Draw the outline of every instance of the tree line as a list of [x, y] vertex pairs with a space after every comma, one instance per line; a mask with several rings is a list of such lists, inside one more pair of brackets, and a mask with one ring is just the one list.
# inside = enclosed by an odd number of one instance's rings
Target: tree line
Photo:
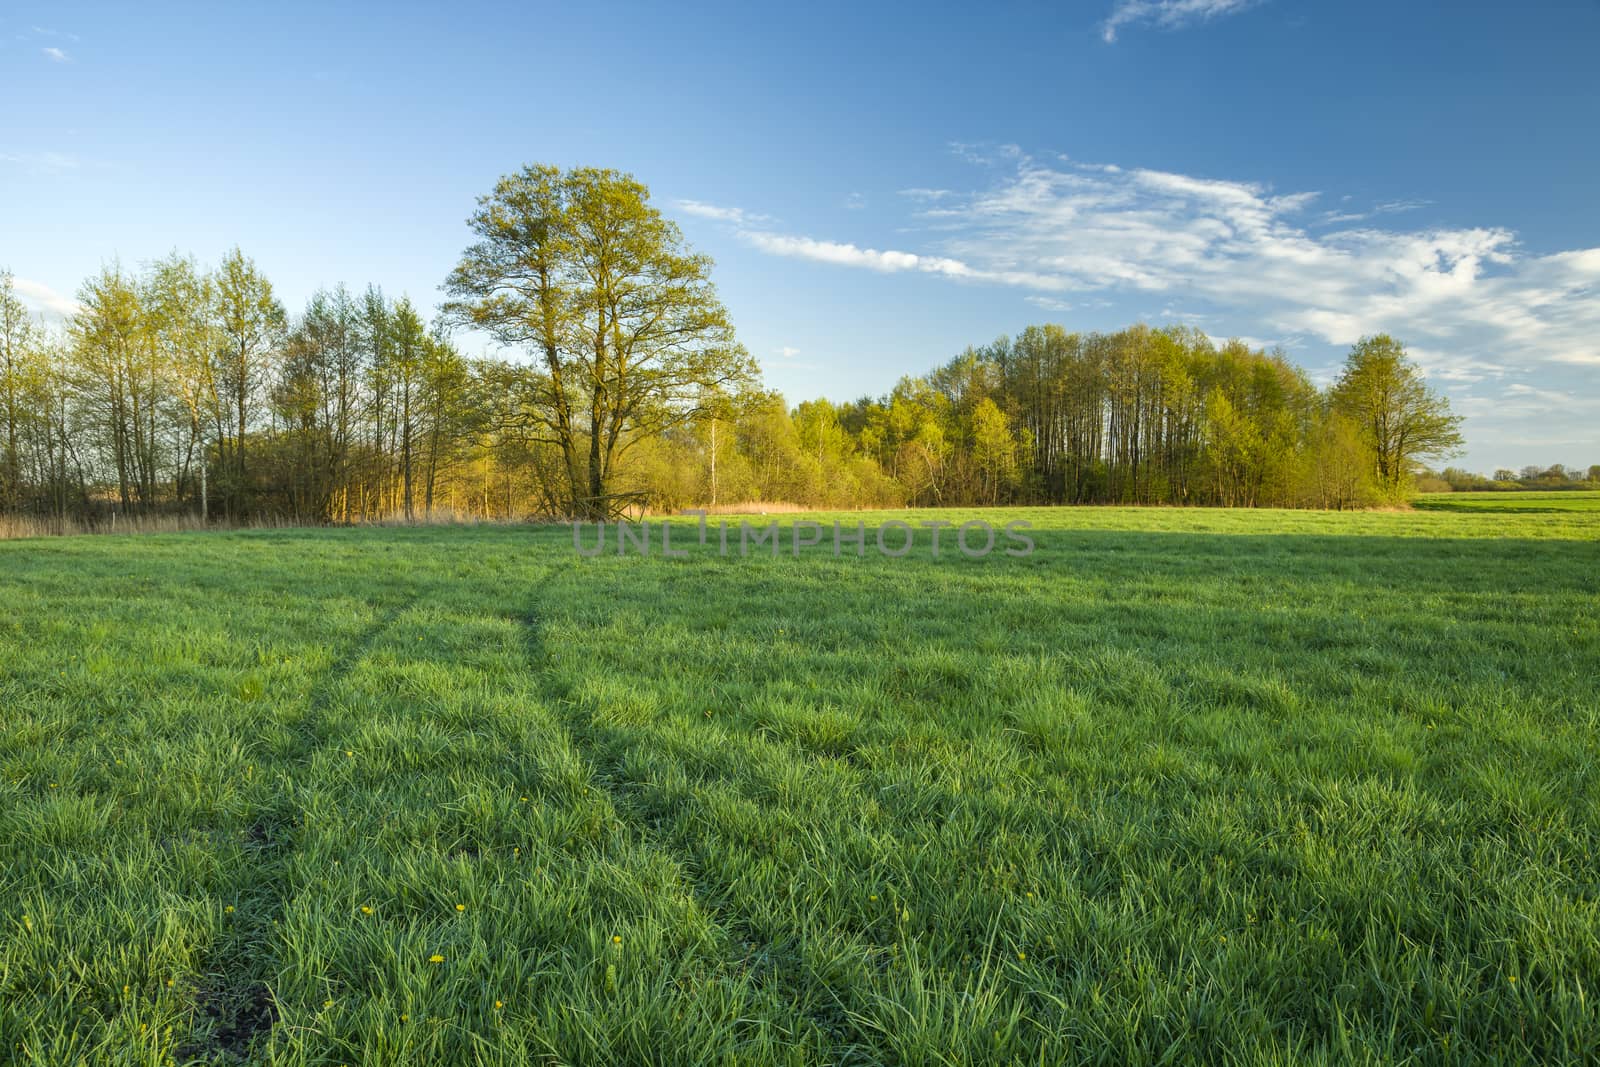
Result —
[[[0, 511], [90, 519], [110, 513], [194, 515], [202, 519], [350, 522], [430, 516], [609, 515], [644, 505], [658, 509], [772, 500], [819, 507], [1056, 503], [1351, 507], [1396, 500], [1412, 490], [1423, 463], [1460, 450], [1459, 423], [1391, 337], [1375, 335], [1354, 346], [1337, 381], [1324, 390], [1284, 356], [1180, 327], [1083, 334], [1045, 325], [964, 352], [925, 375], [904, 378], [884, 397], [789, 404], [763, 387], [713, 288], [710, 259], [694, 253], [633, 177], [602, 169], [531, 166], [501, 179], [468, 220], [473, 240], [443, 284], [449, 300], [430, 323], [411, 302], [376, 288], [321, 290], [290, 315], [257, 265], [237, 248], [210, 269], [176, 253], [132, 271], [112, 263], [84, 282], [65, 326], [51, 331], [26, 313], [8, 274], [0, 274]], [[468, 359], [457, 345], [463, 327], [495, 340], [505, 355]]]
[[1112, 333], [1071, 333], [1058, 326], [1039, 326], [964, 353], [927, 375], [903, 379], [889, 396], [834, 406], [822, 400], [796, 409], [802, 437], [822, 455], [865, 456], [918, 505], [1011, 503], [1351, 507], [1399, 499], [1411, 490], [1412, 476], [1423, 457], [1453, 454], [1460, 446], [1459, 420], [1426, 385], [1398, 342], [1380, 334], [1355, 345], [1337, 382], [1321, 391], [1280, 352], [1263, 352], [1235, 340], [1217, 347], [1201, 332], [1179, 326], [1159, 330], [1141, 325]]
[[1425, 492], [1469, 491], [1503, 491], [1600, 490], [1600, 464], [1570, 466], [1560, 463], [1548, 465], [1526, 465], [1519, 470], [1499, 467], [1489, 476], [1456, 467], [1425, 471], [1416, 480], [1417, 490]]
[[317, 293], [292, 321], [255, 264], [236, 249], [211, 271], [176, 253], [134, 273], [110, 264], [79, 287], [77, 312], [54, 334], [26, 316], [7, 273], [0, 276], [0, 397], [5, 435], [0, 474], [0, 509], [83, 519], [100, 515], [185, 513], [237, 522], [267, 515], [303, 522], [356, 521], [394, 515], [414, 516], [433, 507], [446, 476], [463, 475], [473, 426], [472, 369], [440, 329], [429, 327], [408, 299], [391, 300], [375, 287], [356, 297], [343, 288]]

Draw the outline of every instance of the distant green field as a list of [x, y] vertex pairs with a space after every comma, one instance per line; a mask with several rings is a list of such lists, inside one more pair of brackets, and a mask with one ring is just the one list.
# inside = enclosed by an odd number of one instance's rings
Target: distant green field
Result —
[[921, 540], [904, 559], [806, 551], [725, 559], [675, 527], [691, 558], [577, 557], [569, 528], [324, 530], [0, 542], [0, 1059], [30, 1064], [1187, 1063], [1586, 1062], [1600, 1037], [1600, 511], [1525, 514], [1251, 512], [1107, 509], [836, 517], [1032, 520], [1035, 553], [973, 560]]
[[1414, 502], [1414, 507], [1425, 510], [1488, 512], [1600, 512], [1600, 492], [1581, 490], [1564, 491], [1496, 491], [1424, 494]]

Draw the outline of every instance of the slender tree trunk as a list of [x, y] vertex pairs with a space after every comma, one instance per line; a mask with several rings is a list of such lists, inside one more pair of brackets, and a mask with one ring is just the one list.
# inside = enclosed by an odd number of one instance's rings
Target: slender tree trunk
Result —
[[202, 437], [200, 444], [200, 453], [199, 468], [201, 515], [203, 526], [209, 522], [207, 477], [208, 458], [206, 445]]

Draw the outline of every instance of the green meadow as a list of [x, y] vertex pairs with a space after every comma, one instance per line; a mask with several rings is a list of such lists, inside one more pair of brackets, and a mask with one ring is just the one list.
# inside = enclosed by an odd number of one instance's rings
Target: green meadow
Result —
[[1580, 490], [1555, 491], [1488, 491], [1424, 494], [1414, 502], [1414, 507], [1434, 511], [1512, 513], [1535, 513], [1600, 512], [1600, 492]]
[[[673, 532], [688, 558], [576, 554], [569, 526], [327, 529], [41, 539], [0, 545], [0, 1061], [28, 1064], [1035, 1064], [1592, 1062], [1600, 1047], [1600, 515], [1594, 494], [1447, 494], [1408, 512], [1344, 513], [1103, 508], [782, 516], [784, 552], [723, 558], [684, 521]], [[929, 529], [905, 558], [833, 556], [831, 542], [791, 554], [792, 522], [898, 520], [1031, 521], [1031, 556], [932, 554]]]

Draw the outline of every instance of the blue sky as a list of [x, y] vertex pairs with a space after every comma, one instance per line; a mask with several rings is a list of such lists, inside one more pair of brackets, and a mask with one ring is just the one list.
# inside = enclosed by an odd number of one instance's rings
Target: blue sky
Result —
[[1217, 336], [1279, 345], [1324, 381], [1358, 335], [1385, 330], [1402, 338], [1467, 421], [1470, 467], [1600, 460], [1600, 0], [1444, 4], [1243, 0], [1111, 0], [1024, 4], [348, 5], [33, 5], [12, 0], [0, 8], [0, 258], [33, 306], [59, 317], [82, 279], [112, 257], [132, 266], [178, 248], [211, 263], [236, 242], [267, 271], [292, 311], [319, 285], [376, 282], [427, 307], [468, 238], [464, 218], [497, 176], [531, 161], [632, 170], [717, 267], [716, 278], [743, 340], [789, 399], [877, 394], [973, 345], [1046, 320], [1083, 330], [1184, 321]]

